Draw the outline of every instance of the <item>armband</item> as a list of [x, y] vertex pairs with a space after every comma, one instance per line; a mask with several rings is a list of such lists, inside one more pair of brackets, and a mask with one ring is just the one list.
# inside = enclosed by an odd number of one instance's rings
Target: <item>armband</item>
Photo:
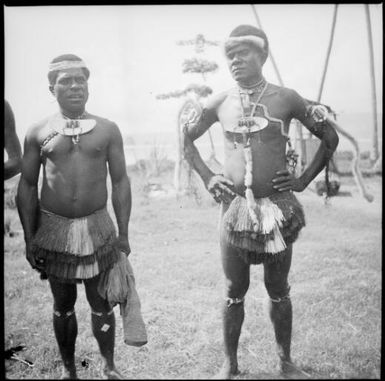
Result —
[[319, 123], [323, 123], [325, 122], [327, 118], [328, 112], [325, 106], [321, 105], [311, 105], [306, 107], [306, 117], [311, 117], [317, 124]]

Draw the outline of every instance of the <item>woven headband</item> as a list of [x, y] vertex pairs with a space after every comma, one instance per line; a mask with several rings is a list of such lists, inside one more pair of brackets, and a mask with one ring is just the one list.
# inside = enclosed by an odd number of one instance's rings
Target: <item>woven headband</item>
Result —
[[253, 44], [259, 48], [265, 48], [265, 40], [261, 37], [253, 35], [243, 35], [245, 36], [234, 37], [230, 37], [226, 40], [225, 45], [225, 49], [227, 49], [237, 44], [241, 43], [245, 43], [245, 42]]
[[49, 66], [49, 70], [50, 72], [53, 71], [63, 70], [73, 68], [86, 68], [86, 66], [84, 62], [82, 61], [76, 61], [66, 60], [68, 61], [63, 61], [52, 63]]

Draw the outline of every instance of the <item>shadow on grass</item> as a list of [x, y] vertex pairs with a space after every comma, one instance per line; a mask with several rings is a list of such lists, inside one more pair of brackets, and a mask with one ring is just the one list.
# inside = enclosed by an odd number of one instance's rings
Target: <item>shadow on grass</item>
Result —
[[276, 372], [270, 372], [272, 373], [266, 372], [241, 372], [241, 374], [233, 379], [238, 379], [243, 380], [241, 379], [248, 380], [246, 379], [255, 380], [269, 380], [284, 379], [280, 373]]
[[[287, 379], [289, 378], [283, 376], [279, 371], [267, 372], [257, 372], [241, 371], [241, 373], [233, 379], [241, 379], [248, 380], [246, 379], [259, 380], [270, 380], [283, 379]], [[304, 367], [301, 369], [309, 375], [308, 379], [327, 379], [328, 377], [320, 375], [320, 374], [316, 372], [313, 368], [309, 367]]]

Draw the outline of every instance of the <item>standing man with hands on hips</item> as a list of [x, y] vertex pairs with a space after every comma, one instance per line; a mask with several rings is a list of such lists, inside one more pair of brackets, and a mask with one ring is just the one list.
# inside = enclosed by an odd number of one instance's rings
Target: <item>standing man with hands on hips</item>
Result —
[[[296, 91], [271, 84], [263, 77], [262, 68], [268, 56], [269, 47], [267, 36], [262, 30], [249, 25], [240, 25], [233, 30], [225, 43], [225, 54], [231, 74], [236, 83], [235, 87], [211, 98], [199, 117], [186, 124], [184, 131], [184, 149], [185, 157], [193, 168], [198, 172], [208, 190], [221, 205], [220, 245], [222, 262], [226, 283], [226, 299], [223, 308], [223, 326], [225, 358], [222, 368], [214, 378], [228, 379], [239, 373], [237, 353], [239, 339], [244, 318], [244, 300], [250, 283], [250, 264], [264, 264], [264, 282], [269, 298], [269, 311], [274, 330], [281, 371], [284, 376], [290, 378], [305, 378], [306, 374], [295, 365], [291, 358], [292, 308], [288, 278], [292, 256], [292, 246], [305, 222], [303, 209], [293, 192], [302, 192], [324, 167], [337, 147], [338, 137], [333, 127], [334, 122], [323, 113], [318, 106], [311, 106]], [[297, 118], [310, 132], [321, 140], [321, 144], [311, 163], [299, 177], [294, 176], [295, 155], [288, 136], [290, 121]], [[217, 121], [222, 125], [225, 143], [224, 174], [214, 174], [202, 159], [194, 143], [205, 132]]]

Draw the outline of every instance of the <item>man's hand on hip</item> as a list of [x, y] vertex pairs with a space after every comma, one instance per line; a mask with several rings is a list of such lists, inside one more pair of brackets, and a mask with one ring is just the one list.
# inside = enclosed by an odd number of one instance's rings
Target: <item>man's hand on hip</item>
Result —
[[236, 196], [233, 190], [232, 190], [234, 186], [233, 182], [226, 178], [222, 175], [218, 174], [211, 177], [206, 186], [209, 192], [213, 197], [215, 201], [219, 203], [221, 202], [230, 203]]
[[276, 177], [272, 180], [273, 186], [273, 188], [277, 189], [279, 191], [290, 191], [302, 192], [305, 188], [305, 186], [303, 182], [300, 178], [297, 178], [287, 170], [285, 169], [286, 170], [277, 171], [276, 173], [277, 177]]

